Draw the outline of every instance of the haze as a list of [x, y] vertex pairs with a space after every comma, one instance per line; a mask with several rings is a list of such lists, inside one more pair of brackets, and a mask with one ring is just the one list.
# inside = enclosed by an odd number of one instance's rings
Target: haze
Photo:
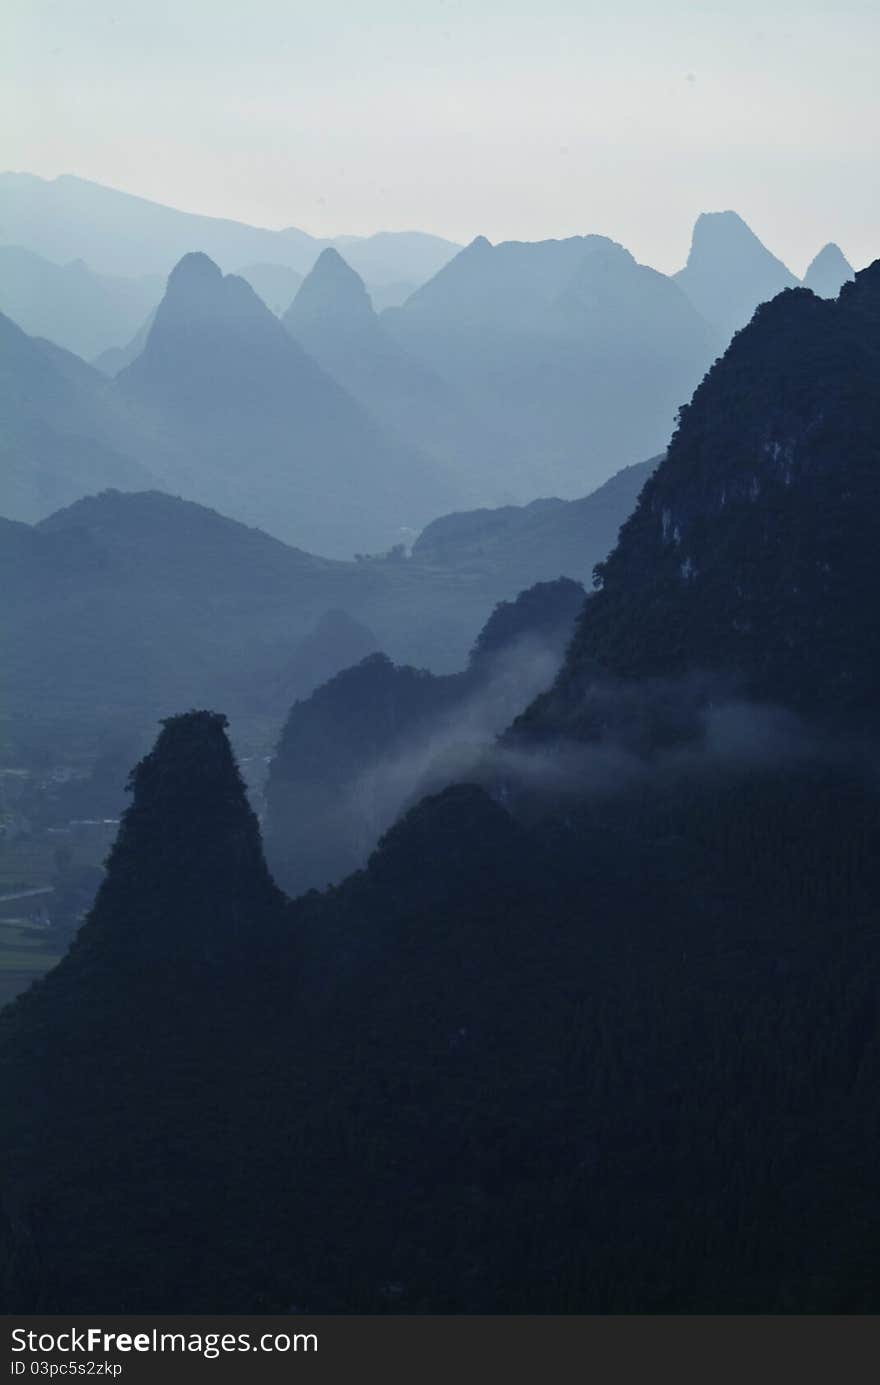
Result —
[[857, 267], [876, 251], [879, 216], [875, 142], [880, 106], [875, 67], [880, 15], [874, 3], [738, 5], [548, 3], [462, 3], [458, 0], [381, 0], [315, 5], [263, 0], [244, 6], [209, 0], [137, 5], [127, 0], [6, 0], [0, 60], [0, 166], [53, 177], [66, 171], [180, 207], [274, 227], [294, 224], [316, 235], [420, 228], [464, 242], [474, 237], [530, 239], [599, 231], [623, 242], [643, 261], [670, 273], [685, 261], [692, 223], [703, 210], [734, 207], [798, 274], [825, 241], [835, 239]]

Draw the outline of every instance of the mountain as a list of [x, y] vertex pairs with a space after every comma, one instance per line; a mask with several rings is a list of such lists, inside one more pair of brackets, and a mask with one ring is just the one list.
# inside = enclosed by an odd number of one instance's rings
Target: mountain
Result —
[[289, 332], [322, 367], [392, 432], [433, 456], [453, 472], [463, 497], [476, 503], [487, 490], [486, 469], [501, 462], [505, 453], [500, 439], [490, 436], [480, 417], [442, 377], [415, 358], [387, 330], [374, 309], [363, 280], [332, 247], [323, 251], [281, 320]]
[[104, 350], [127, 340], [161, 298], [163, 285], [159, 276], [147, 276], [136, 279], [96, 274], [80, 260], [59, 266], [19, 246], [0, 245], [0, 309], [29, 335], [46, 338], [87, 360]]
[[[391, 827], [365, 866], [333, 889], [282, 904], [269, 881], [220, 717], [202, 712], [171, 720], [133, 779], [133, 799], [96, 905], [66, 960], [0, 1017], [1, 1286], [7, 1312], [876, 1314], [878, 1249], [880, 792], [876, 783], [878, 374], [880, 261], [829, 301], [797, 288], [761, 307], [702, 383], [604, 568], [552, 689], [464, 782], [422, 800]], [[299, 739], [299, 774], [311, 781], [347, 749], [333, 736]], [[422, 690], [376, 661], [378, 733], [393, 720], [392, 689]], [[702, 695], [697, 734], [685, 715]]]
[[270, 768], [266, 791], [265, 833], [270, 862], [274, 875], [291, 894], [337, 882], [366, 862], [379, 839], [407, 805], [467, 774], [518, 709], [553, 678], [585, 596], [581, 584], [563, 578], [535, 585], [510, 602], [498, 603], [476, 641], [465, 671], [440, 677], [425, 670], [396, 665], [379, 652], [340, 672], [290, 709]]
[[[49, 740], [63, 761], [71, 745], [85, 747], [87, 759], [110, 739], [138, 735], [176, 707], [199, 705], [219, 695], [250, 741], [270, 749], [277, 732], [265, 719], [284, 714], [291, 702], [374, 649], [384, 649], [393, 660], [442, 672], [459, 670], [492, 609], [538, 578], [519, 557], [508, 569], [502, 548], [485, 568], [405, 560], [341, 562], [314, 557], [197, 504], [154, 491], [143, 493], [106, 492], [79, 501], [33, 525], [5, 521], [0, 527], [0, 646], [0, 699], [9, 746]], [[536, 552], [534, 565], [560, 576], [560, 567]], [[608, 527], [608, 543], [627, 513], [624, 507]]]
[[[167, 719], [152, 751], [137, 766], [129, 779], [132, 794], [96, 900], [71, 949], [58, 968], [5, 1016], [0, 1067], [7, 1082], [22, 1072], [11, 1060], [16, 1034], [30, 1034], [40, 1093], [36, 1106], [44, 1111], [65, 1103], [80, 1086], [67, 1087], [71, 1074], [89, 1072], [89, 1093], [69, 1129], [79, 1154], [67, 1170], [79, 1185], [81, 1205], [97, 1217], [102, 1241], [112, 1221], [123, 1236], [141, 1240], [159, 1198], [169, 1216], [205, 1208], [220, 1192], [209, 1169], [211, 1145], [228, 1147], [233, 1117], [227, 1091], [273, 1051], [278, 994], [292, 979], [279, 964], [279, 950], [290, 936], [285, 902], [266, 871], [257, 825], [226, 737], [224, 717], [201, 711]], [[108, 1122], [98, 1119], [111, 1148], [124, 1128], [137, 1185], [113, 1200], [110, 1166], [94, 1145], [90, 1175], [78, 1161], [99, 1108], [108, 1112]], [[66, 1232], [55, 1245], [51, 1276], [58, 1287], [81, 1256]], [[255, 991], [261, 995], [264, 1018], [252, 1024], [250, 1059], [235, 1054], [241, 1027]], [[81, 1303], [110, 1294], [117, 1271], [108, 1260], [75, 1299]], [[43, 1130], [41, 1174], [63, 1162], [60, 1127]], [[148, 1035], [140, 1024], [152, 1006], [164, 1013], [161, 1031]], [[36, 1151], [23, 1144], [13, 1182], [17, 1187]], [[56, 1045], [60, 1025], [69, 1028], [68, 1057], [58, 1064]], [[14, 1296], [31, 1273], [20, 1260], [14, 1272]], [[159, 1254], [168, 1234], [154, 1224], [151, 1253]], [[241, 981], [240, 1002], [226, 992], [233, 974]], [[200, 1194], [190, 1184], [195, 1165], [202, 1165]], [[9, 1260], [3, 1256], [4, 1299], [9, 1297]], [[130, 1282], [121, 1292], [126, 1301], [141, 1297]], [[266, 986], [269, 956], [279, 987]], [[55, 1299], [39, 1269], [35, 1281]], [[85, 1024], [74, 1018], [79, 1006], [89, 1013]], [[242, 1128], [241, 1155], [249, 1142]], [[215, 1251], [222, 1258], [219, 1229]]]
[[190, 254], [174, 269], [142, 353], [115, 378], [121, 393], [144, 409], [177, 447], [178, 463], [165, 475], [168, 487], [260, 526], [279, 537], [342, 558], [362, 545], [367, 551], [391, 547], [407, 528], [416, 529], [454, 503], [457, 488], [439, 465], [386, 435], [368, 414], [299, 347], [243, 279], [224, 275], [206, 255]]
[[498, 565], [508, 572], [524, 574], [523, 587], [535, 580], [549, 580], [560, 571], [590, 586], [593, 569], [614, 548], [621, 522], [631, 514], [644, 484], [661, 459], [656, 457], [623, 469], [589, 495], [578, 500], [540, 499], [520, 507], [512, 506], [455, 513], [435, 520], [422, 531], [412, 548], [412, 559], [433, 568], [492, 572]]
[[86, 493], [108, 487], [139, 489], [156, 484], [151, 467], [162, 459], [163, 451], [135, 410], [120, 400], [104, 377], [74, 355], [46, 341], [29, 336], [0, 313], [0, 402], [4, 423], [0, 452], [0, 510], [7, 518], [31, 522]]
[[795, 287], [798, 281], [785, 265], [768, 250], [736, 212], [702, 213], [695, 223], [687, 265], [673, 277], [697, 310], [719, 333], [721, 345], [725, 345], [734, 332], [746, 324], [759, 304], [772, 298], [785, 288]]
[[[25, 172], [0, 174], [0, 239], [4, 244], [19, 245], [59, 264], [78, 258], [101, 273], [119, 275], [166, 275], [183, 256], [199, 246], [228, 273], [242, 265], [274, 264], [306, 274], [327, 242], [292, 227], [277, 231], [254, 227], [232, 220], [191, 214], [67, 174], [48, 181]], [[386, 232], [363, 238], [343, 238], [348, 257], [371, 278], [374, 273], [382, 284], [400, 280], [424, 282], [458, 249], [454, 244], [426, 234]]]
[[605, 480], [612, 471], [663, 448], [673, 425], [676, 410], [690, 395], [715, 354], [715, 338], [674, 281], [636, 262], [622, 246], [597, 235], [564, 240], [493, 245], [479, 237], [399, 307], [385, 312], [381, 320], [402, 347], [447, 382], [499, 442], [480, 480], [494, 491], [481, 504], [529, 502], [538, 493], [573, 498]]
[[567, 663], [553, 691], [526, 719], [573, 735], [592, 725], [589, 690], [597, 669], [622, 680], [681, 679], [711, 672], [753, 699], [778, 703], [807, 717], [850, 728], [875, 728], [880, 648], [873, 612], [878, 595], [875, 556], [877, 515], [880, 508], [880, 270], [879, 260], [842, 287], [838, 300], [822, 300], [805, 289], [789, 290], [762, 306], [693, 395], [663, 461], [647, 483], [614, 551], [600, 569], [601, 588], [586, 608]]
[[838, 246], [833, 243], [827, 243], [819, 252], [809, 265], [803, 280], [803, 285], [821, 297], [836, 298], [843, 284], [853, 279], [855, 273]]

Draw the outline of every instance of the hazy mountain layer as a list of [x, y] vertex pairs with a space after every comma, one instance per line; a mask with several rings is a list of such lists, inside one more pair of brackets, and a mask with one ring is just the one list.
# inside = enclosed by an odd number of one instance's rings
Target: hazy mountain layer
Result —
[[838, 246], [829, 242], [816, 256], [810, 264], [803, 279], [803, 285], [821, 297], [836, 298], [844, 284], [854, 278], [854, 272]]
[[181, 460], [168, 478], [172, 488], [262, 526], [277, 535], [335, 556], [350, 556], [359, 546], [368, 551], [386, 548], [449, 506], [457, 491], [439, 465], [385, 435], [371, 417], [298, 346], [243, 279], [223, 275], [205, 255], [189, 255], [174, 270], [142, 354], [116, 378], [121, 394], [138, 402], [177, 443]]
[[[109, 722], [142, 728], [178, 706], [198, 705], [219, 694], [237, 718], [282, 714], [292, 702], [359, 655], [349, 639], [339, 641], [337, 664], [317, 666], [308, 645], [316, 626], [334, 609], [365, 626], [392, 659], [444, 672], [459, 669], [492, 607], [550, 571], [559, 576], [555, 552], [534, 551], [533, 572], [519, 554], [508, 568], [503, 548], [482, 568], [406, 560], [345, 563], [315, 558], [198, 505], [158, 493], [130, 494], [111, 492], [79, 502], [35, 526], [6, 524], [0, 546], [4, 599], [0, 606], [0, 641], [6, 653], [0, 669], [0, 691], [8, 737], [24, 726], [68, 726], [71, 736], [104, 739]], [[625, 492], [617, 515], [609, 514], [603, 543], [592, 528], [584, 532], [590, 565], [605, 556], [633, 498]]]
[[[0, 226], [4, 243], [23, 246], [59, 264], [82, 258], [90, 268], [102, 273], [140, 276], [148, 273], [166, 276], [181, 257], [196, 249], [209, 254], [226, 273], [251, 264], [278, 264], [305, 274], [328, 242], [292, 227], [277, 231], [249, 226], [235, 221], [191, 214], [67, 174], [48, 181], [27, 173], [0, 174]], [[424, 233], [381, 233], [371, 237], [340, 237], [348, 260], [370, 279], [382, 284], [401, 280], [424, 282], [458, 249], [454, 244]]]
[[45, 338], [87, 360], [110, 347], [120, 345], [129, 339], [163, 295], [163, 280], [157, 275], [138, 278], [114, 277], [94, 272], [81, 259], [61, 266], [19, 246], [0, 245], [0, 310], [30, 335]]
[[485, 468], [497, 487], [507, 487], [507, 501], [526, 502], [547, 492], [571, 499], [601, 482], [616, 468], [657, 452], [669, 438], [678, 406], [687, 400], [716, 352], [716, 337], [673, 281], [637, 263], [624, 248], [602, 237], [588, 236], [561, 241], [491, 244], [479, 237], [400, 307], [386, 312], [381, 321], [405, 349], [448, 383], [480, 418], [485, 428], [502, 442]]
[[769, 300], [785, 288], [794, 287], [798, 281], [782, 262], [773, 255], [734, 211], [703, 213], [695, 224], [687, 264], [674, 278], [705, 320], [715, 327], [724, 346], [734, 332], [746, 324], [759, 304]]
[[505, 442], [488, 428], [479, 407], [466, 401], [459, 390], [400, 344], [378, 317], [362, 279], [333, 248], [324, 251], [281, 320], [290, 333], [318, 363], [392, 432], [442, 461], [454, 475], [464, 501], [475, 503], [510, 492], [510, 483], [505, 471], [508, 453]]
[[495, 609], [476, 641], [465, 671], [440, 677], [423, 669], [394, 665], [384, 654], [375, 653], [339, 673], [290, 709], [271, 765], [266, 792], [266, 840], [273, 874], [291, 895], [336, 882], [365, 863], [380, 838], [408, 804], [473, 772], [494, 737], [536, 690], [545, 687], [557, 669], [585, 596], [581, 585], [567, 578], [535, 585]]
[[163, 449], [136, 410], [119, 397], [105, 378], [72, 354], [48, 342], [27, 336], [10, 320], [0, 315], [0, 406], [4, 420], [0, 448], [0, 512], [8, 518], [31, 522], [87, 493], [109, 487], [137, 489], [156, 483], [152, 467], [163, 462]]

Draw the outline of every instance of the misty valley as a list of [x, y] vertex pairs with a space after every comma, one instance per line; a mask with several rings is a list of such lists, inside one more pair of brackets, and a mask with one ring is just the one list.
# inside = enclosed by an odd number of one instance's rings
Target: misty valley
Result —
[[80, 178], [0, 174], [0, 1282], [7, 1313], [450, 1314], [877, 1313], [880, 1240], [880, 622], [880, 259], [857, 271], [829, 243], [798, 279], [733, 210], [700, 214], [683, 269], [661, 274], [605, 235], [460, 244], [420, 231], [322, 237], [189, 213]]

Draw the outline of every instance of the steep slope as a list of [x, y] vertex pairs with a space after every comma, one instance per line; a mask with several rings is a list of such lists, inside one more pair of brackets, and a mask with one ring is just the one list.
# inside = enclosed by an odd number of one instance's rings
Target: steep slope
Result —
[[165, 478], [169, 487], [262, 527], [281, 538], [336, 557], [390, 547], [407, 527], [417, 528], [448, 507], [456, 488], [439, 466], [393, 440], [293, 340], [245, 281], [232, 275], [225, 277], [206, 255], [187, 254], [172, 273], [142, 354], [116, 377], [122, 395], [138, 402], [176, 442], [181, 460]]
[[[0, 1068], [6, 1091], [24, 1074], [15, 1052], [21, 1042], [30, 1047], [35, 1082], [34, 1125], [19, 1126], [5, 1146], [4, 1185], [29, 1201], [37, 1148], [42, 1176], [53, 1170], [43, 1191], [56, 1198], [59, 1177], [104, 1245], [111, 1227], [159, 1257], [175, 1237], [168, 1230], [178, 1215], [201, 1219], [220, 1194], [210, 1148], [238, 1144], [244, 1110], [229, 1098], [230, 1086], [245, 1088], [251, 1062], [235, 1051], [256, 992], [260, 995], [263, 1020], [247, 1021], [254, 1072], [271, 1048], [270, 958], [281, 987], [289, 986], [293, 968], [280, 960], [288, 929], [283, 900], [266, 871], [255, 815], [250, 809], [225, 733], [225, 718], [204, 711], [167, 719], [154, 748], [131, 774], [132, 801], [122, 822], [95, 905], [59, 968], [6, 1011], [0, 1043]], [[94, 1303], [113, 1293], [114, 1257], [99, 1252], [92, 1262], [95, 1278], [75, 1289], [83, 1256], [73, 1216], [55, 1241], [49, 1271], [18, 1262], [11, 1287], [5, 1260], [4, 1299], [47, 1290], [44, 1307]], [[123, 1130], [135, 1187], [113, 1180]], [[123, 1302], [161, 1293], [129, 1281], [122, 1291]], [[63, 1107], [67, 1116], [43, 1124], [44, 1113]], [[73, 1164], [65, 1155], [65, 1140], [78, 1148]], [[149, 1012], [163, 1014], [158, 1027], [146, 1023]], [[222, 1260], [220, 1226], [215, 1251]], [[199, 1167], [199, 1192], [191, 1177]], [[57, 1047], [65, 1030], [64, 1057]]]
[[32, 522], [86, 493], [110, 486], [136, 490], [156, 483], [150, 468], [163, 460], [163, 449], [134, 409], [119, 399], [103, 376], [75, 356], [52, 344], [29, 336], [0, 313], [0, 408], [4, 420], [0, 449], [0, 512], [9, 518]]
[[552, 694], [529, 713], [536, 726], [576, 733], [582, 718], [588, 726], [587, 691], [596, 667], [626, 680], [713, 673], [739, 685], [741, 691], [844, 726], [875, 727], [880, 648], [874, 610], [878, 593], [875, 556], [880, 483], [880, 260], [843, 287], [837, 301], [821, 300], [806, 290], [787, 291], [762, 307], [707, 377], [685, 410], [666, 457], [644, 488], [635, 512], [623, 527], [619, 544], [600, 570], [602, 587], [586, 607], [573, 650]]
[[474, 645], [467, 670], [440, 678], [423, 669], [395, 665], [379, 652], [338, 674], [290, 710], [271, 765], [267, 786], [266, 840], [271, 864], [278, 880], [291, 894], [336, 882], [361, 865], [406, 804], [467, 774], [518, 708], [553, 678], [584, 598], [583, 587], [567, 578], [537, 585], [496, 607]]
[[0, 310], [30, 335], [45, 338], [87, 360], [107, 349], [125, 342], [161, 298], [163, 286], [158, 276], [136, 279], [95, 274], [81, 260], [60, 266], [18, 246], [0, 245]]
[[506, 451], [499, 438], [491, 436], [482, 422], [479, 411], [466, 405], [458, 392], [436, 373], [418, 361], [387, 330], [375, 312], [362, 279], [333, 248], [324, 250], [281, 320], [289, 332], [319, 364], [392, 432], [441, 460], [454, 474], [462, 496], [474, 501], [498, 491], [495, 469], [502, 463]]
[[[875, 776], [879, 261], [829, 302], [797, 289], [762, 307], [698, 391], [587, 606], [561, 678], [482, 779], [449, 787], [397, 821], [365, 867], [333, 890], [278, 908], [218, 719], [203, 713], [173, 721], [134, 780], [135, 802], [111, 861], [108, 883], [69, 959], [0, 1021], [3, 1306], [10, 1312], [876, 1313], [878, 1248], [880, 799]], [[582, 743], [597, 730], [588, 695], [601, 670], [628, 681], [644, 708], [686, 672], [739, 678], [739, 694], [777, 697], [817, 720], [871, 732], [870, 751], [827, 738], [744, 746], [638, 755]], [[628, 690], [613, 680], [606, 713]]]
[[491, 245], [479, 237], [397, 310], [388, 310], [381, 318], [400, 343], [452, 386], [505, 446], [492, 460], [498, 482], [507, 484], [507, 501], [529, 502], [538, 493], [573, 498], [605, 480], [616, 469], [665, 446], [678, 406], [688, 398], [715, 354], [716, 338], [675, 283], [636, 262], [623, 247], [598, 235], [556, 241]]
[[796, 286], [798, 280], [760, 241], [742, 219], [733, 211], [700, 214], [694, 227], [691, 246], [686, 266], [673, 277], [701, 315], [718, 330], [723, 347], [735, 331], [746, 325], [758, 304], [769, 300], [784, 289]]
[[853, 279], [855, 273], [838, 246], [833, 243], [827, 243], [819, 252], [809, 265], [803, 280], [803, 285], [821, 297], [836, 298], [843, 284]]

